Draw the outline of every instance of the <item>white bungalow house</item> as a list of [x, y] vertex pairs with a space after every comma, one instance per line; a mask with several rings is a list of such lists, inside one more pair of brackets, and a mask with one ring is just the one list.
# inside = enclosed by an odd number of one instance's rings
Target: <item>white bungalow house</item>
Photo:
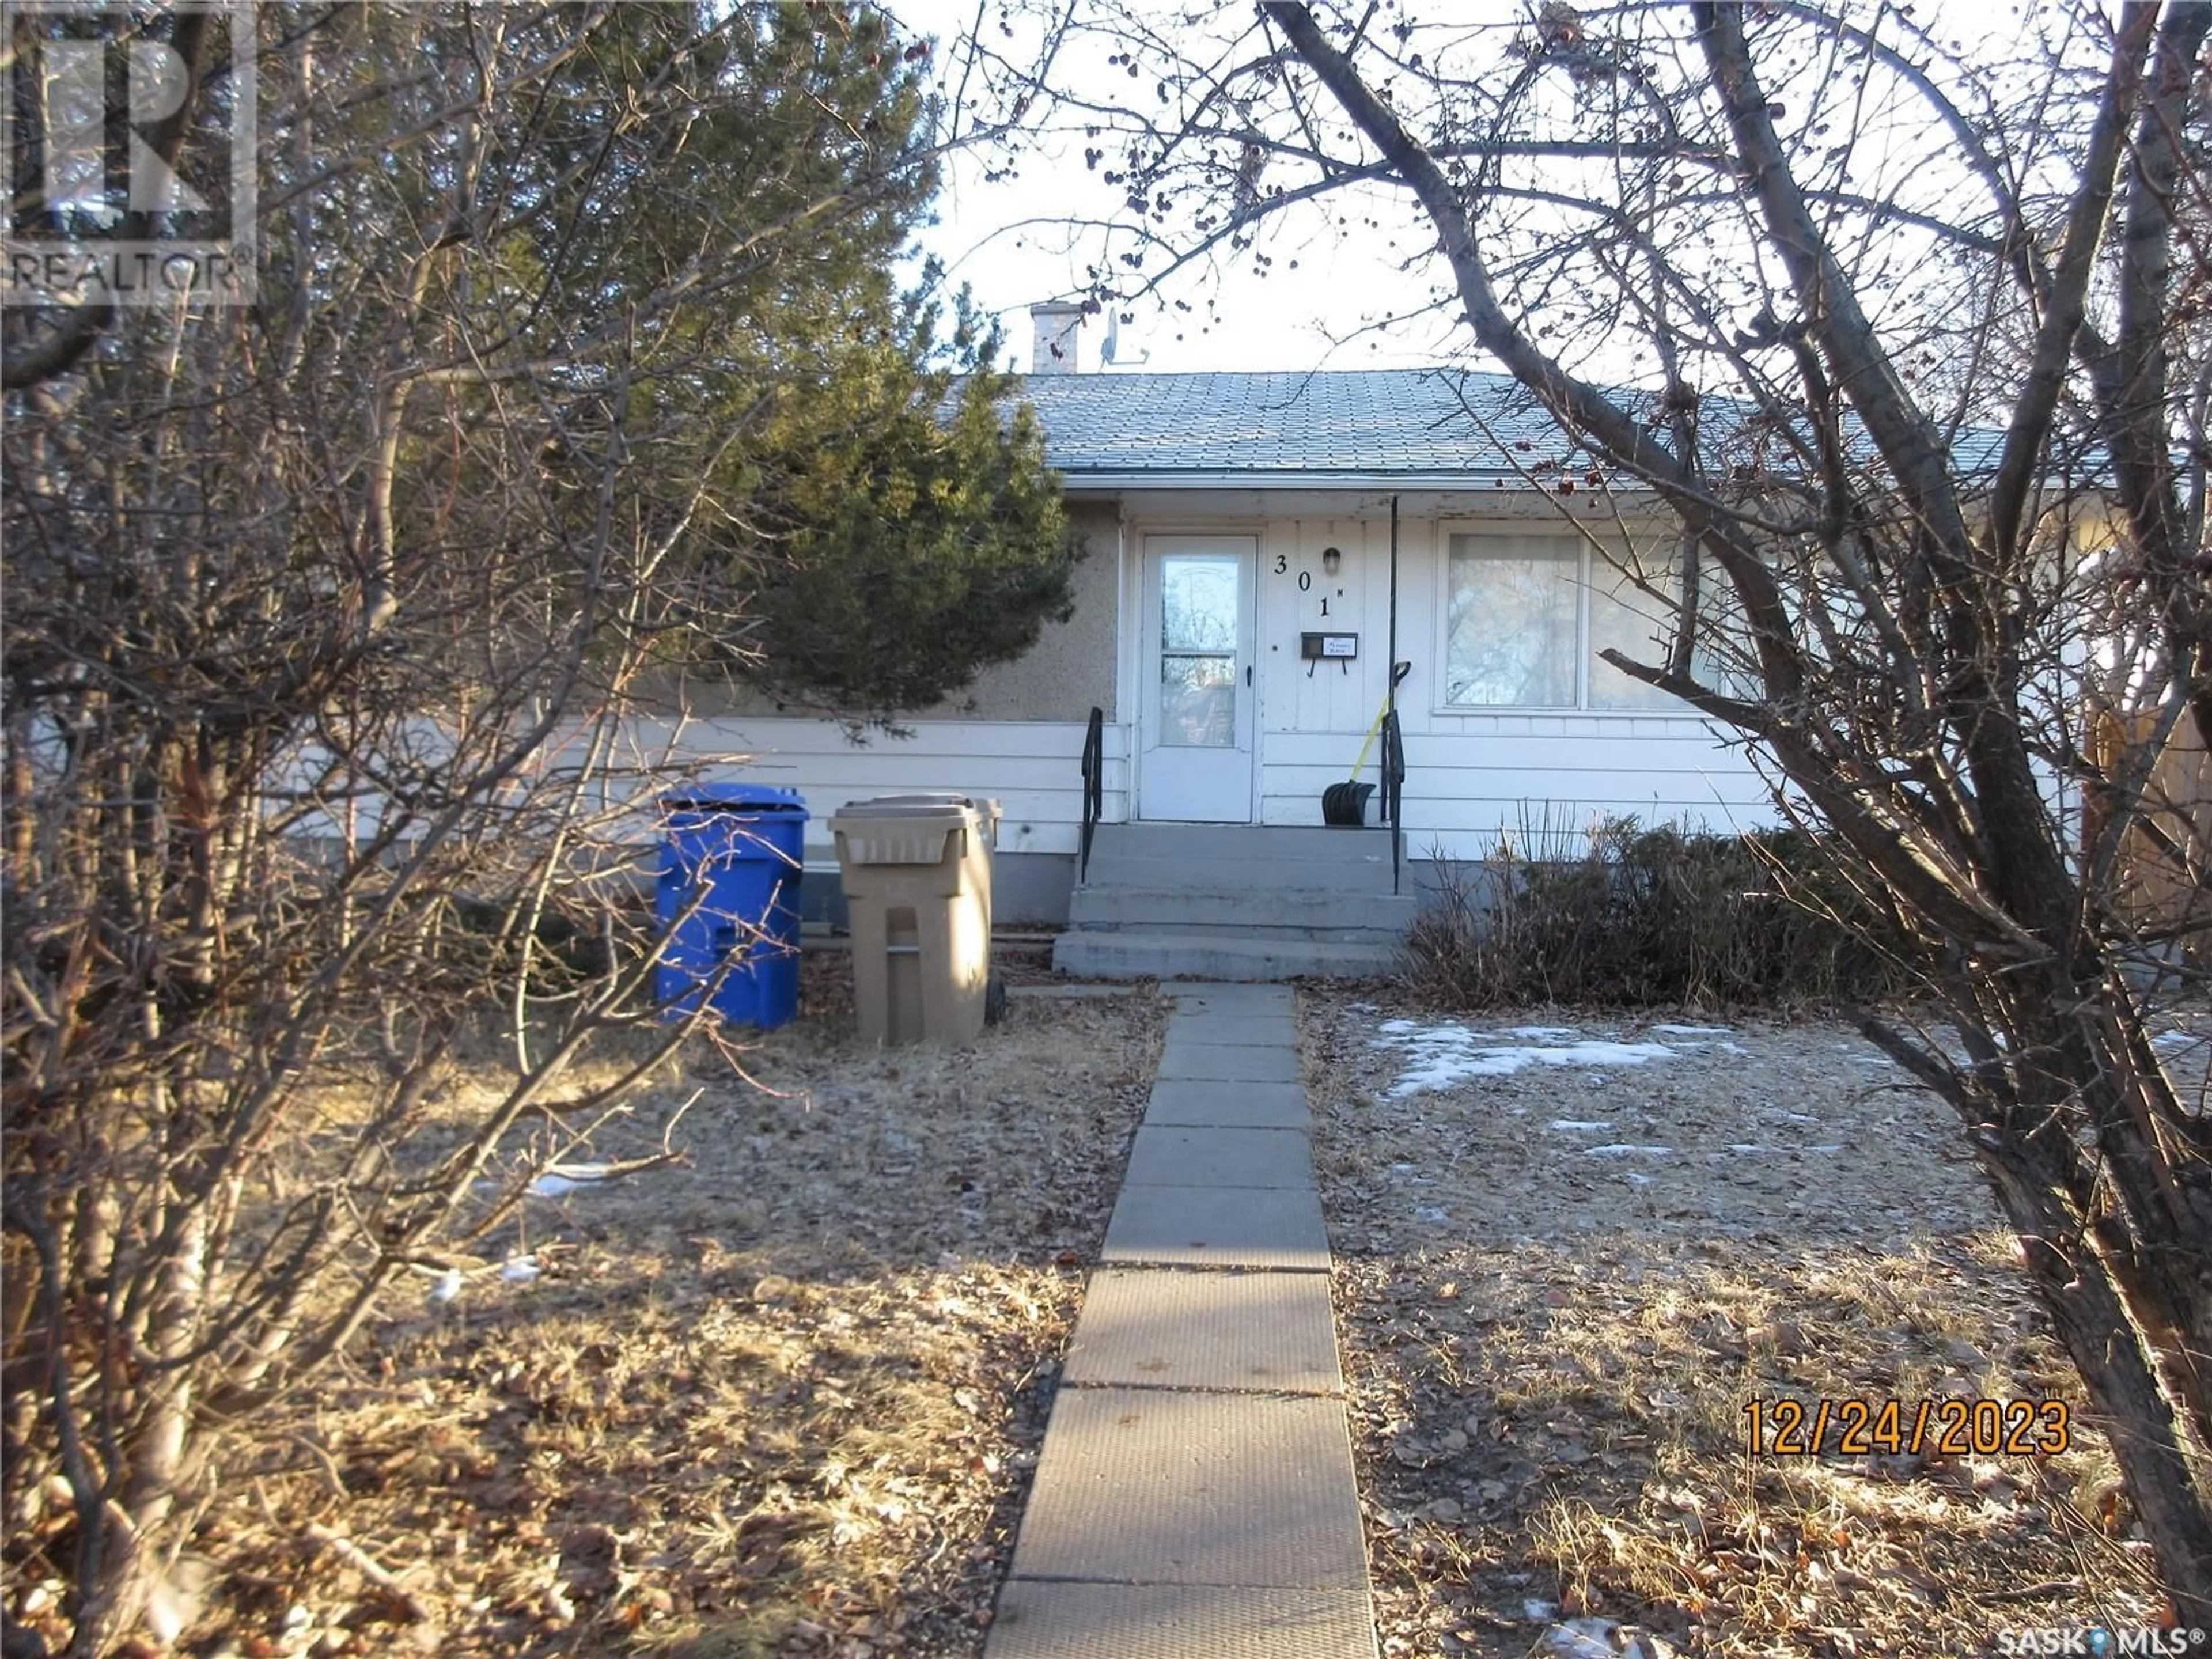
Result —
[[[1183, 971], [1251, 977], [1380, 966], [1411, 915], [1426, 860], [1472, 858], [1531, 823], [1577, 826], [1603, 812], [1732, 829], [1771, 821], [1765, 791], [1745, 760], [1705, 720], [1597, 660], [1602, 646], [1650, 653], [1653, 610], [1562, 517], [1570, 514], [1617, 543], [1662, 550], [1671, 536], [1660, 520], [1625, 518], [1620, 498], [1559, 469], [1563, 444], [1542, 412], [1508, 379], [1442, 369], [1298, 373], [1076, 373], [1079, 313], [1039, 307], [1035, 373], [1024, 382], [1089, 552], [1078, 570], [1075, 611], [1024, 659], [985, 672], [957, 701], [914, 716], [911, 737], [852, 743], [834, 722], [739, 712], [709, 716], [690, 740], [753, 755], [745, 775], [801, 789], [813, 815], [806, 846], [811, 912], [836, 876], [827, 818], [848, 799], [926, 788], [994, 798], [1003, 805], [996, 881], [1000, 920], [1068, 925], [1057, 958], [1069, 969], [1115, 975]], [[1397, 847], [1370, 801], [1364, 830], [1324, 827], [1323, 790], [1348, 778], [1382, 704], [1394, 659], [1404, 768]], [[1084, 756], [1092, 710], [1099, 711], [1099, 825], [1085, 869]], [[1359, 775], [1380, 781], [1379, 741]]]

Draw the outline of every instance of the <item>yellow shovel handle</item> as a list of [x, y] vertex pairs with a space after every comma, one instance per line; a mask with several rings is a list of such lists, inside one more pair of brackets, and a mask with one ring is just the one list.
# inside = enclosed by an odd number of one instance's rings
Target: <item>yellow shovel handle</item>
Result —
[[1384, 708], [1379, 708], [1351, 773], [1349, 781], [1356, 781], [1376, 738], [1387, 708], [1387, 702]]
[[1348, 781], [1356, 782], [1382, 724], [1390, 708], [1395, 688], [1413, 665], [1410, 662], [1402, 662], [1393, 665], [1388, 676], [1383, 700], [1370, 728]]

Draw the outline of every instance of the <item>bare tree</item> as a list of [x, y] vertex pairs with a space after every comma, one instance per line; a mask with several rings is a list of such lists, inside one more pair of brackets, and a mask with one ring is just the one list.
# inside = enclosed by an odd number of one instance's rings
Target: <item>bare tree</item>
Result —
[[[434, 1285], [514, 1207], [532, 1176], [633, 1097], [690, 1024], [660, 1019], [649, 991], [659, 937], [625, 900], [665, 757], [628, 749], [641, 684], [684, 641], [746, 670], [765, 618], [753, 595], [810, 565], [809, 501], [834, 495], [821, 453], [878, 459], [947, 395], [926, 314], [902, 303], [885, 270], [933, 185], [933, 143], [915, 48], [866, 15], [596, 4], [557, 9], [269, 8], [259, 64], [266, 268], [257, 308], [80, 309], [6, 318], [4, 879], [5, 1473], [9, 1650], [106, 1653], [141, 1626], [174, 1635], [162, 1584], [198, 1512], [258, 1416], [344, 1347], [395, 1284]], [[1033, 510], [975, 504], [976, 545], [1018, 524], [1046, 574], [1062, 555], [1034, 439], [988, 418], [963, 428]], [[463, 1111], [440, 1094], [456, 1054], [489, 1030], [507, 1054], [495, 1103]], [[167, 156], [222, 137], [221, 88], [208, 83], [162, 140]], [[860, 490], [838, 501], [843, 537], [860, 537]], [[40, 1583], [63, 1589], [34, 1621], [20, 1598]], [[993, 650], [1025, 643], [1004, 617]]]
[[[1673, 553], [1632, 573], [1671, 620], [1650, 653], [1605, 659], [1749, 738], [1861, 893], [1914, 941], [1917, 980], [1940, 1025], [1863, 1016], [1867, 1035], [1950, 1104], [2023, 1249], [2027, 1269], [2103, 1419], [2180, 1622], [2212, 1628], [2212, 1118], [2145, 1038], [2145, 1015], [2202, 959], [2207, 847], [2154, 781], [2179, 738], [2212, 738], [2212, 603], [2203, 537], [2212, 345], [2205, 163], [2209, 7], [2194, 0], [2042, 13], [2015, 40], [1951, 48], [1901, 9], [1808, 3], [1538, 9], [1513, 21], [1419, 22], [1400, 9], [1273, 1], [1199, 39], [1133, 11], [1091, 24], [1137, 94], [1055, 88], [1061, 125], [1083, 129], [1090, 162], [1127, 193], [1119, 260], [1094, 266], [1100, 298], [1123, 305], [1207, 257], [1274, 258], [1303, 228], [1410, 223], [1408, 268], [1436, 274], [1435, 304], [1559, 422], [1560, 453], [1533, 459], [1532, 481], [1608, 490], [1625, 516], [1656, 504], [1677, 528]], [[2179, 902], [2146, 910], [2132, 887], [2142, 856], [2160, 863]]]

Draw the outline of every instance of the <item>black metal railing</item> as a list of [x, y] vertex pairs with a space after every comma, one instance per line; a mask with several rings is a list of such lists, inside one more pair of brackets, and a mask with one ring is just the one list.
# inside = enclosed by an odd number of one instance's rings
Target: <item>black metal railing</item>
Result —
[[1387, 712], [1382, 723], [1382, 748], [1381, 763], [1382, 797], [1381, 816], [1389, 827], [1392, 847], [1394, 894], [1400, 890], [1402, 845], [1401, 822], [1402, 786], [1407, 773], [1399, 716], [1395, 708]]
[[1081, 760], [1081, 772], [1084, 789], [1082, 824], [1080, 829], [1079, 881], [1087, 880], [1087, 870], [1096, 828], [1103, 814], [1103, 709], [1094, 706], [1090, 713]]

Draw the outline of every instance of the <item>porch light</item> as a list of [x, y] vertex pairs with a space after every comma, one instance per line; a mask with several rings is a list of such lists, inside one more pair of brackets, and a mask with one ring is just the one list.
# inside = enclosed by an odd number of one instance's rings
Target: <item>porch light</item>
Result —
[[1322, 555], [1322, 565], [1325, 574], [1330, 577], [1335, 577], [1340, 570], [1343, 555], [1339, 548], [1331, 546], [1325, 549]]

